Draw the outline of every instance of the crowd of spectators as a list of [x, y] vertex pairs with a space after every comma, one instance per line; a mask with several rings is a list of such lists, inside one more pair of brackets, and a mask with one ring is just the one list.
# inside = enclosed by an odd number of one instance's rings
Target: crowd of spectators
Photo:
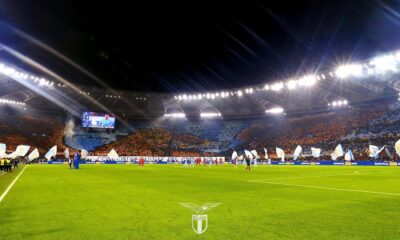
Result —
[[14, 151], [18, 145], [24, 144], [32, 146], [38, 149], [39, 152], [44, 154], [52, 146], [57, 145], [62, 148], [66, 148], [63, 142], [64, 129], [63, 122], [55, 116], [31, 115], [24, 115], [8, 116], [2, 115], [0, 118], [0, 143], [5, 143], [7, 146], [7, 150]]
[[25, 144], [37, 147], [42, 154], [54, 145], [58, 145], [60, 150], [66, 147], [73, 149], [86, 149], [93, 155], [106, 155], [111, 149], [115, 149], [119, 155], [158, 156], [209, 156], [222, 155], [229, 156], [234, 149], [241, 152], [246, 149], [255, 149], [262, 155], [264, 147], [268, 149], [270, 157], [275, 158], [274, 151], [276, 147], [282, 148], [289, 157], [297, 145], [302, 145], [305, 159], [311, 154], [310, 147], [322, 148], [322, 158], [329, 158], [330, 154], [337, 144], [341, 144], [345, 150], [351, 149], [357, 159], [368, 158], [368, 146], [372, 144], [380, 147], [387, 145], [390, 154], [388, 158], [395, 156], [393, 146], [400, 137], [400, 105], [395, 103], [390, 105], [369, 106], [362, 108], [352, 108], [295, 116], [283, 116], [275, 118], [248, 120], [216, 120], [192, 122], [188, 120], [178, 122], [160, 121], [132, 121], [128, 127], [122, 125], [111, 131], [91, 131], [81, 128], [79, 124], [75, 126], [71, 134], [64, 135], [65, 120], [52, 116], [33, 116], [20, 115], [13, 117], [0, 117], [0, 143], [6, 143], [9, 149], [15, 149], [16, 145]]

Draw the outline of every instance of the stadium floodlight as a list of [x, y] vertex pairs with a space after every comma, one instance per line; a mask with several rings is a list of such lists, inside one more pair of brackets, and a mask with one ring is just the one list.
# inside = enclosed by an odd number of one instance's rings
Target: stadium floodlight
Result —
[[275, 91], [280, 91], [284, 86], [285, 85], [281, 82], [277, 82], [279, 83], [276, 83], [272, 85], [271, 84], [271, 89]]
[[265, 90], [269, 90], [270, 88], [270, 87], [267, 83], [264, 87]]
[[210, 93], [207, 93], [206, 96], [207, 99], [210, 99], [211, 96]]
[[374, 66], [376, 71], [380, 73], [383, 73], [391, 71], [396, 72], [397, 70], [397, 63], [396, 59], [394, 55], [386, 55], [382, 56], [376, 57], [370, 61], [370, 65]]
[[168, 113], [164, 114], [164, 117], [169, 118], [184, 118], [186, 117], [185, 113], [178, 112], [176, 113]]
[[186, 100], [187, 99], [187, 95], [185, 93], [182, 97], [183, 100]]
[[317, 77], [314, 75], [307, 75], [305, 76], [304, 76], [298, 80], [298, 85], [303, 86], [311, 87], [311, 86], [315, 85], [317, 81]]
[[348, 106], [346, 105], [348, 105], [348, 101], [346, 100], [338, 100], [334, 101], [331, 103], [327, 105], [330, 106], [337, 108], [336, 107]]
[[297, 84], [297, 81], [293, 80], [291, 80], [286, 83], [287, 84], [287, 88], [291, 90], [295, 89]]
[[274, 108], [273, 108], [266, 110], [266, 113], [271, 114], [280, 114], [284, 113], [284, 109], [280, 107], [276, 107]]
[[237, 94], [240, 98], [243, 94], [243, 93], [240, 89], [238, 92], [237, 90]]
[[210, 118], [221, 117], [221, 113], [213, 112], [202, 112], [204, 113], [200, 113], [200, 117], [203, 118]]
[[201, 100], [202, 99], [202, 95], [200, 94], [198, 94], [197, 97], [198, 100]]
[[25, 106], [26, 104], [27, 103], [23, 102], [12, 100], [0, 98], [0, 103], [5, 104], [16, 105], [20, 105]]
[[342, 79], [344, 79], [351, 76], [358, 77], [359, 77], [362, 75], [363, 71], [363, 66], [360, 64], [351, 64], [347, 65], [342, 65], [337, 68], [335, 72], [336, 76]]

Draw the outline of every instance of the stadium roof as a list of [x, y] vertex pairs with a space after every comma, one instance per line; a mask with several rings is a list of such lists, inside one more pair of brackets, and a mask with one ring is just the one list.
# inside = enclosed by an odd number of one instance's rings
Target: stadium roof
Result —
[[388, 99], [397, 100], [400, 89], [400, 52], [393, 52], [360, 62], [339, 66], [331, 71], [322, 72], [270, 84], [248, 86], [238, 89], [227, 89], [219, 91], [190, 93], [177, 96], [170, 93], [116, 90], [109, 88], [80, 85], [71, 83], [51, 72], [47, 73], [53, 77], [47, 78], [31, 74], [23, 69], [17, 68], [4, 62], [0, 64], [0, 104], [6, 104], [38, 111], [50, 111], [55, 112], [66, 111], [78, 117], [82, 111], [92, 111], [111, 112], [121, 117], [158, 118], [165, 116], [170, 117], [197, 117], [201, 116], [230, 118], [260, 116], [271, 113], [291, 113], [306, 112], [340, 108], [359, 105], [364, 103]]
[[185, 4], [164, 3], [160, 5], [138, 4], [133, 8], [121, 3], [88, 5], [66, 1], [49, 2], [38, 0], [33, 4], [29, 1], [19, 1], [0, 8], [8, 22], [1, 22], [0, 104], [41, 111], [64, 112], [80, 117], [82, 111], [112, 112], [122, 117], [221, 117], [226, 118], [260, 116], [271, 114], [292, 113], [341, 108], [389, 98], [397, 100], [399, 89], [400, 54], [392, 49], [398, 49], [397, 16], [392, 7], [381, 2], [363, 3], [356, 1], [314, 1], [267, 3], [258, 2], [209, 4], [205, 2]]

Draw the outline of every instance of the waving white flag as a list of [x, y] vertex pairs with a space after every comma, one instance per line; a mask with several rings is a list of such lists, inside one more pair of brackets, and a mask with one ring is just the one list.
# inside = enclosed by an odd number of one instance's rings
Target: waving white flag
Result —
[[258, 159], [260, 158], [256, 150], [252, 150], [251, 152], [254, 157]]
[[395, 144], [395, 148], [396, 152], [398, 155], [399, 157], [400, 155], [400, 140], [398, 140]]
[[243, 155], [240, 155], [238, 158], [239, 162], [240, 161], [244, 159]]
[[340, 157], [344, 156], [344, 152], [342, 147], [341, 144], [338, 144], [337, 147], [336, 147], [334, 152], [337, 158]]
[[346, 161], [350, 161], [354, 160], [354, 156], [351, 150], [348, 150], [345, 155], [345, 157], [344, 157]]
[[377, 158], [379, 154], [379, 152], [378, 154], [379, 149], [378, 147], [373, 145], [369, 145], [369, 157], [373, 158]]
[[83, 159], [87, 158], [88, 154], [88, 151], [84, 149], [82, 149], [81, 152], [81, 159]]
[[28, 159], [29, 161], [33, 161], [35, 159], [39, 158], [39, 156], [40, 156], [37, 148], [35, 149], [28, 155]]
[[18, 154], [18, 156], [23, 157], [29, 152], [30, 146], [24, 145], [19, 145], [18, 147], [17, 145], [16, 151]]
[[284, 161], [285, 155], [284, 151], [280, 148], [276, 147], [276, 153], [278, 158], [281, 158], [281, 161], [284, 162], [285, 160]]
[[380, 149], [379, 149], [377, 153], [378, 155], [379, 157], [379, 155], [386, 147], [386, 145], [384, 146]]
[[314, 158], [319, 158], [320, 156], [321, 150], [322, 149], [318, 148], [311, 147], [312, 155]]
[[253, 155], [250, 151], [246, 150], [245, 151], [245, 156], [251, 159], [253, 159]]
[[111, 159], [114, 160], [118, 159], [119, 155], [117, 153], [113, 148], [108, 154], [107, 156]]
[[65, 158], [69, 158], [70, 156], [69, 150], [67, 147], [64, 152], [64, 154]]
[[2, 143], [0, 143], [0, 158], [2, 158], [6, 157], [6, 145]]
[[297, 160], [297, 159], [300, 155], [302, 151], [302, 147], [299, 145], [298, 145], [295, 150], [294, 152], [293, 159], [296, 160]]
[[18, 153], [19, 152], [15, 151], [10, 154], [6, 155], [7, 158], [14, 159], [18, 157]]
[[264, 148], [264, 159], [267, 160], [269, 159], [268, 154], [268, 152], [266, 148]]
[[57, 145], [53, 146], [45, 155], [45, 157], [49, 162], [51, 158], [56, 156], [57, 152]]
[[236, 151], [233, 151], [232, 156], [232, 160], [236, 160], [238, 157], [238, 155]]

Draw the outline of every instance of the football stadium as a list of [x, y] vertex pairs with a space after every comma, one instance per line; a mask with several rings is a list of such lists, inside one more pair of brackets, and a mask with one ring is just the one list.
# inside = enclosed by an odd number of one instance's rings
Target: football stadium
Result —
[[378, 1], [323, 1], [235, 2], [147, 3], [97, 2], [92, 4], [72, 1], [0, 1], [0, 239], [288, 239], [400, 239], [400, 201], [400, 6], [398, 2]]

